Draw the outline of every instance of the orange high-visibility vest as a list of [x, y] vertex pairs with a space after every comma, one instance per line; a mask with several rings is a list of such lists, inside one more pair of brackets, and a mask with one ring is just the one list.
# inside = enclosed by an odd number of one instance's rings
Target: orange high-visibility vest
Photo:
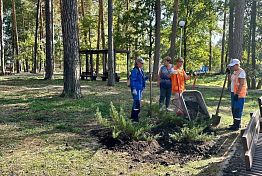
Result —
[[[237, 71], [235, 71], [231, 78], [232, 78], [232, 80], [234, 83], [234, 93], [235, 95], [238, 91], [238, 87], [240, 83], [239, 79], [238, 77], [242, 70], [243, 72], [243, 69], [241, 68]], [[244, 85], [243, 85], [241, 90], [238, 95], [241, 99], [242, 98], [246, 97], [247, 91], [247, 83], [245, 78], [244, 83]]]
[[171, 75], [172, 89], [172, 93], [179, 93], [180, 90], [180, 93], [184, 91], [185, 89], [185, 73], [184, 69], [178, 69], [177, 66], [174, 66], [174, 70], [175, 70], [179, 73], [177, 74], [173, 74]]

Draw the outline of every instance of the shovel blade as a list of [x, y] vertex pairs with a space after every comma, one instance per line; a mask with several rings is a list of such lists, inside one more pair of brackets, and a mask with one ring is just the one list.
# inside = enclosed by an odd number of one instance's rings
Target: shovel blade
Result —
[[212, 121], [211, 126], [215, 127], [219, 125], [221, 118], [221, 116], [216, 115], [212, 115], [211, 121], [211, 123]]

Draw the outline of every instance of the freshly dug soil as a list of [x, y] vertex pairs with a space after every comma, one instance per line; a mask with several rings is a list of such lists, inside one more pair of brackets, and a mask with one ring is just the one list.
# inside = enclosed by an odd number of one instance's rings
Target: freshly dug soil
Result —
[[[112, 138], [111, 131], [108, 129], [101, 129], [92, 131], [92, 134], [98, 137], [100, 142], [105, 148], [105, 149], [122, 152], [126, 152], [130, 155], [134, 162], [142, 162], [159, 163], [166, 166], [179, 163], [179, 164], [183, 164], [189, 161], [194, 160], [198, 160], [202, 158], [207, 158], [216, 153], [218, 147], [214, 141], [206, 142], [194, 142], [180, 143], [173, 141], [167, 136], [164, 135], [156, 140], [148, 141], [131, 141], [126, 138], [116, 139]], [[167, 133], [168, 129], [162, 127], [157, 130], [165, 129], [162, 133]]]

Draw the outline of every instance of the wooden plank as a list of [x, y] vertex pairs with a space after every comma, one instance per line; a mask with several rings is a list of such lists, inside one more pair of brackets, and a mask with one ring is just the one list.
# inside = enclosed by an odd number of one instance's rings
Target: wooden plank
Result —
[[259, 109], [260, 113], [260, 119], [262, 115], [262, 96], [258, 98]]
[[245, 160], [246, 170], [251, 170], [253, 161], [253, 157], [255, 152], [256, 144], [255, 140], [252, 140], [250, 147], [250, 148], [247, 152], [246, 150], [245, 156]]
[[254, 155], [256, 148], [256, 143], [257, 145], [260, 129], [260, 123], [259, 118], [258, 111], [257, 111], [252, 114], [252, 115], [249, 123], [243, 135], [242, 134], [242, 139], [245, 155], [245, 160], [246, 170], [248, 170], [250, 171], [252, 167], [254, 158], [255, 157]]
[[[257, 133], [260, 131], [256, 131], [257, 124], [259, 120], [258, 111], [257, 111], [252, 114], [250, 122], [249, 122], [247, 127], [243, 135], [242, 134], [242, 139], [245, 152], [246, 151], [250, 149], [250, 145], [252, 141], [252, 138], [254, 134], [254, 133], [258, 132]], [[260, 129], [260, 126], [259, 127]]]
[[244, 170], [245, 167], [242, 168], [240, 172], [240, 176], [261, 176], [262, 174], [262, 133], [259, 133], [258, 136], [258, 140], [255, 151], [253, 159], [252, 169], [251, 171], [247, 171], [246, 169]]
[[[258, 98], [258, 102], [260, 115], [260, 127], [261, 127], [262, 127], [262, 96]], [[262, 128], [261, 128], [259, 129], [262, 129]]]

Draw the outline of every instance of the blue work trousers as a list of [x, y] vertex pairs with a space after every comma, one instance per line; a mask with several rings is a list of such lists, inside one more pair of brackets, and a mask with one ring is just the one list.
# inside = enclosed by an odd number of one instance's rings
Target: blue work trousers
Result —
[[231, 109], [234, 120], [239, 120], [241, 121], [243, 110], [244, 106], [245, 98], [238, 98], [237, 102], [235, 99], [234, 101], [234, 94], [235, 93], [231, 92]]
[[132, 121], [138, 122], [139, 121], [139, 117], [138, 116], [140, 112], [141, 107], [141, 103], [140, 102], [142, 101], [138, 100], [133, 100], [133, 104], [132, 108], [131, 117]]
[[171, 87], [169, 88], [161, 88], [160, 86], [160, 94], [159, 103], [160, 109], [163, 105], [165, 101], [166, 108], [168, 108], [170, 104], [171, 94]]

